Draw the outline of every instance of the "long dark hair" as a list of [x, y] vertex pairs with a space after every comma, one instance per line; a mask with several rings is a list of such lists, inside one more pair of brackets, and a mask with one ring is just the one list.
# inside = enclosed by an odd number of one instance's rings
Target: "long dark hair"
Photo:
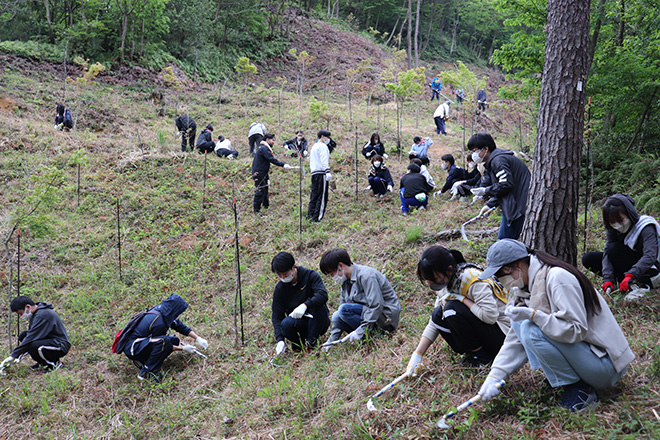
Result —
[[[380, 139], [380, 137], [378, 133], [373, 133], [371, 136], [370, 140], [370, 144], [375, 146], [382, 143]], [[378, 141], [376, 144], [375, 140], [377, 137]]]
[[630, 215], [627, 209], [622, 201], [613, 197], [609, 197], [606, 201], [602, 208], [604, 226], [606, 230], [615, 231], [611, 226], [611, 224], [621, 221], [623, 215], [629, 217]]
[[[417, 277], [424, 285], [426, 280], [435, 280], [435, 274], [440, 273], [450, 278], [455, 273], [455, 269], [457, 264], [465, 262], [464, 258], [460, 251], [446, 248], [439, 246], [432, 246], [425, 250], [420, 259], [417, 266]], [[454, 273], [449, 273], [449, 266], [454, 268]]]

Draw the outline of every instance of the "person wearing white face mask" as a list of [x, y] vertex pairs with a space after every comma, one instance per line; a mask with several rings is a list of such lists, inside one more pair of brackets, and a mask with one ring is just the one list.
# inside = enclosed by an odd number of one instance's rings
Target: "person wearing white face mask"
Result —
[[471, 192], [476, 196], [487, 200], [486, 204], [481, 210], [480, 215], [486, 215], [492, 207], [500, 206], [502, 211], [502, 219], [497, 239], [508, 238], [517, 239], [521, 233], [524, 222], [531, 175], [526, 165], [509, 150], [498, 149], [493, 138], [490, 134], [481, 132], [473, 135], [469, 140], [467, 146], [471, 152], [475, 164], [484, 163], [484, 173], [479, 187], [472, 188]]
[[353, 343], [361, 340], [368, 331], [378, 328], [383, 331], [392, 332], [398, 327], [401, 310], [397, 295], [386, 277], [380, 272], [368, 266], [354, 264], [346, 250], [342, 249], [333, 249], [324, 253], [320, 262], [320, 269], [325, 274], [331, 276], [333, 280], [341, 285], [340, 306], [331, 318], [332, 328], [330, 336], [327, 343], [338, 341], [343, 331], [348, 334], [340, 341]]
[[437, 297], [432, 315], [415, 350], [411, 356], [407, 369], [408, 375], [414, 375], [428, 349], [440, 335], [445, 340], [454, 352], [465, 355], [460, 364], [478, 368], [490, 363], [498, 352], [510, 327], [510, 323], [504, 312], [506, 304], [506, 294], [502, 286], [493, 279], [479, 280], [482, 269], [473, 264], [467, 263], [459, 251], [447, 249], [441, 246], [430, 246], [421, 256], [417, 266], [417, 276], [421, 282], [437, 293]]
[[606, 244], [603, 252], [590, 252], [585, 254], [582, 259], [583, 265], [589, 270], [603, 277], [603, 291], [614, 290], [617, 283], [621, 292], [627, 293], [624, 299], [629, 301], [641, 298], [648, 292], [650, 287], [660, 287], [660, 278], [659, 271], [660, 267], [659, 256], [660, 224], [652, 217], [645, 215], [641, 215], [636, 211], [633, 198], [628, 195], [616, 194], [607, 199], [602, 209], [603, 215], [603, 221], [607, 234]]
[[371, 189], [375, 197], [377, 195], [382, 197], [393, 189], [393, 183], [394, 183], [389, 170], [383, 163], [383, 157], [379, 155], [374, 155], [371, 160], [372, 164], [369, 171], [368, 178], [369, 185], [367, 189]]
[[285, 142], [283, 145], [285, 148], [292, 152], [290, 156], [296, 158], [300, 156], [304, 157], [308, 156], [307, 148], [308, 142], [304, 136], [303, 132], [300, 130], [298, 130], [295, 137]]
[[274, 290], [272, 302], [272, 322], [276, 342], [276, 355], [282, 354], [286, 349], [286, 340], [290, 341], [293, 349], [297, 351], [316, 347], [319, 337], [325, 334], [330, 325], [329, 312], [327, 306], [328, 296], [327, 291], [320, 276], [316, 271], [296, 265], [293, 255], [287, 252], [280, 252], [272, 259], [271, 270], [278, 276], [279, 280]]
[[445, 193], [451, 190], [451, 189], [455, 183], [464, 179], [465, 177], [465, 171], [463, 168], [456, 165], [453, 155], [449, 154], [446, 154], [441, 157], [441, 166], [443, 170], [447, 171], [448, 175], [445, 182], [444, 186], [440, 190], [436, 192], [435, 196]]
[[71, 346], [66, 330], [59, 315], [55, 312], [51, 304], [42, 302], [35, 304], [29, 296], [18, 296], [12, 300], [10, 307], [11, 311], [17, 313], [20, 318], [29, 322], [29, 328], [19, 336], [20, 343], [4, 361], [0, 364], [0, 368], [19, 362], [22, 355], [28, 353], [36, 363], [30, 368], [34, 370], [43, 368], [47, 372], [59, 369], [62, 365], [60, 359], [67, 354]]
[[332, 141], [331, 134], [328, 130], [320, 130], [318, 133], [318, 140], [312, 147], [310, 153], [311, 189], [307, 216], [310, 221], [315, 222], [320, 222], [324, 216], [327, 204], [329, 186], [332, 176], [330, 172], [329, 161], [330, 150], [329, 145]]
[[467, 197], [471, 196], [471, 188], [479, 186], [482, 178], [481, 174], [473, 159], [471, 154], [469, 154], [466, 159], [466, 166], [464, 179], [455, 183], [452, 187], [452, 199], [458, 197], [462, 200]]
[[502, 239], [491, 245], [487, 255], [487, 267], [481, 275], [482, 280], [494, 275], [513, 292], [506, 308], [506, 313], [511, 320], [511, 329], [507, 334], [504, 344], [494, 360], [490, 372], [478, 393], [485, 402], [500, 393], [499, 385], [501, 380], [506, 380], [529, 360], [531, 369], [542, 369], [551, 387], [563, 387], [564, 393], [559, 405], [577, 413], [598, 400], [597, 390], [611, 387], [622, 377], [634, 356], [622, 331], [607, 304], [596, 291], [587, 277], [573, 266], [541, 251], [528, 249], [523, 243], [510, 239]]

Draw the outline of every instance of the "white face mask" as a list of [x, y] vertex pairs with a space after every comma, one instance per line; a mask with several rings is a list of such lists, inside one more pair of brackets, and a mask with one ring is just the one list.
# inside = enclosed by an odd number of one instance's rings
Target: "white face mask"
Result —
[[510, 292], [513, 288], [517, 288], [522, 290], [524, 287], [524, 281], [522, 275], [522, 270], [518, 268], [519, 272], [520, 271], [518, 279], [514, 279], [511, 274], [498, 277], [498, 281]]
[[479, 155], [480, 151], [478, 150], [477, 150], [472, 153], [472, 158], [475, 164], [479, 164], [483, 162], [483, 158]]
[[327, 145], [329, 144], [330, 140], [331, 139], [327, 138], [323, 140], [323, 143]]
[[28, 321], [32, 316], [34, 314], [26, 309], [25, 309], [23, 314], [21, 315], [21, 319]]
[[339, 268], [336, 273], [332, 277], [333, 281], [338, 282], [336, 283], [343, 284], [347, 279], [347, 278], [344, 273], [343, 268], [340, 276], [339, 273]]
[[625, 234], [630, 229], [632, 221], [628, 218], [627, 219], [622, 222], [624, 223], [614, 223], [610, 225], [611, 227], [620, 233]]
[[475, 168], [475, 164], [474, 163], [470, 163], [469, 165], [468, 163], [468, 169], [471, 171]]
[[298, 141], [299, 140], [302, 140], [303, 138], [303, 136], [299, 135], [301, 136], [297, 136]]
[[448, 167], [446, 163], [443, 162], [441, 165], [441, 167], [443, 170], [447, 170]]
[[280, 278], [280, 281], [287, 284], [292, 282], [295, 274], [293, 270], [290, 275], [283, 278]]
[[377, 161], [376, 161], [374, 162], [373, 163], [374, 167], [379, 168], [381, 166], [381, 162]]

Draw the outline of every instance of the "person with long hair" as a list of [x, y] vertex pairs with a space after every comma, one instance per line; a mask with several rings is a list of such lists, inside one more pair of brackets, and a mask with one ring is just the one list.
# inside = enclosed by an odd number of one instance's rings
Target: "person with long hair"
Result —
[[505, 314], [511, 319], [511, 329], [507, 334], [504, 344], [493, 362], [491, 369], [479, 392], [483, 400], [488, 400], [499, 394], [499, 385], [528, 361], [532, 369], [542, 369], [551, 388], [563, 387], [564, 393], [559, 405], [574, 412], [581, 411], [599, 399], [596, 390], [611, 387], [622, 377], [630, 363], [635, 357], [622, 331], [607, 304], [585, 275], [569, 264], [542, 251], [529, 249], [521, 242], [511, 239], [502, 239], [491, 245], [487, 255], [487, 267], [479, 278], [495, 276], [511, 292]]
[[369, 142], [365, 144], [362, 150], [362, 155], [366, 158], [370, 160], [374, 155], [378, 155], [383, 156], [386, 160], [388, 157], [386, 153], [384, 145], [381, 141], [378, 133], [373, 133], [370, 138]]
[[509, 320], [504, 313], [506, 305], [506, 295], [501, 285], [491, 278], [483, 280], [479, 278], [482, 272], [481, 268], [473, 264], [466, 262], [461, 252], [438, 246], [430, 246], [421, 256], [417, 266], [417, 276], [420, 281], [438, 293], [434, 310], [416, 349], [412, 354], [407, 369], [409, 375], [413, 375], [428, 349], [440, 335], [447, 342], [454, 352], [465, 355], [461, 364], [473, 367], [479, 367], [489, 364], [495, 357], [503, 343], [510, 326]]

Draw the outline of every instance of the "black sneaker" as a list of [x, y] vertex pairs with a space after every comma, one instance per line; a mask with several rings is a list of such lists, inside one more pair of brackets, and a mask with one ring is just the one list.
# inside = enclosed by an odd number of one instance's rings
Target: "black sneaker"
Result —
[[161, 383], [162, 379], [161, 375], [157, 373], [151, 372], [144, 372], [140, 371], [137, 376], [138, 379], [141, 380], [149, 379], [157, 383]]
[[29, 367], [30, 369], [31, 370], [36, 371], [41, 370], [42, 366], [40, 363], [36, 363]]
[[484, 368], [491, 364], [493, 360], [483, 349], [478, 350], [478, 351], [467, 354], [459, 363], [473, 368]]
[[599, 398], [595, 390], [588, 384], [582, 381], [578, 381], [578, 382], [564, 387], [564, 393], [559, 405], [562, 407], [570, 409], [573, 412], [581, 412], [589, 406], [599, 401]]
[[52, 372], [58, 370], [62, 367], [62, 363], [59, 361], [55, 361], [57, 362], [53, 365], [47, 365], [44, 367], [44, 371], [47, 373]]

